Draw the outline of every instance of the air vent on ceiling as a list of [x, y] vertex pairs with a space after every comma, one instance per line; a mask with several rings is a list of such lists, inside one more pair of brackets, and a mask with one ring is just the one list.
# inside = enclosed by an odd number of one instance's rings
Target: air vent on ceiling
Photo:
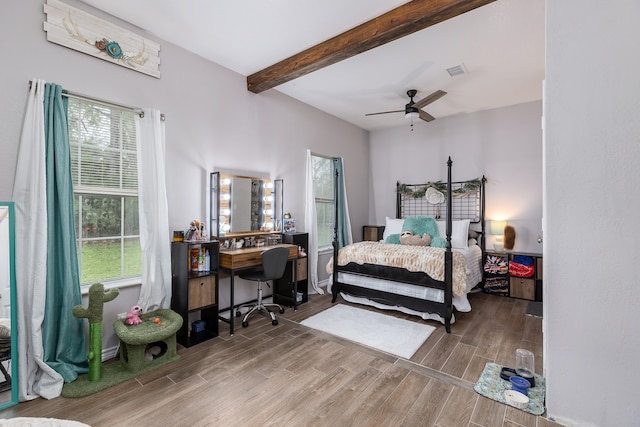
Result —
[[467, 73], [466, 67], [465, 67], [463, 63], [460, 64], [446, 69], [450, 76], [453, 77]]

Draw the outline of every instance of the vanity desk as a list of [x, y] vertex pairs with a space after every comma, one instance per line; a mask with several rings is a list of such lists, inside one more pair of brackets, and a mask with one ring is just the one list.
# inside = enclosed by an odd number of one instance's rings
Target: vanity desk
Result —
[[[283, 305], [275, 291], [281, 288], [296, 296], [297, 289], [299, 265], [301, 261], [298, 252], [299, 246], [307, 250], [306, 246], [282, 234], [283, 212], [283, 195], [284, 183], [282, 179], [269, 179], [266, 174], [226, 172], [217, 171], [210, 174], [210, 229], [220, 242], [218, 265], [219, 270], [228, 273], [230, 277], [230, 292], [229, 319], [219, 316], [220, 321], [227, 322], [230, 326], [230, 334], [234, 335], [234, 319], [237, 307], [234, 300], [234, 277], [242, 272], [262, 265], [261, 252], [279, 246], [289, 247], [289, 261], [285, 273], [286, 277], [273, 284], [274, 302]], [[293, 307], [297, 308], [297, 298], [291, 298]], [[306, 281], [306, 267], [304, 277]], [[303, 281], [302, 286], [306, 287]]]
[[[219, 316], [219, 320], [229, 323], [231, 337], [234, 333], [234, 318], [235, 314], [234, 289], [234, 277], [243, 271], [255, 268], [262, 264], [261, 255], [263, 251], [277, 247], [287, 247], [289, 250], [289, 259], [293, 266], [294, 270], [294, 277], [297, 277], [298, 246], [291, 244], [276, 244], [276, 245], [249, 247], [237, 249], [221, 249], [219, 253], [219, 270], [228, 271], [230, 278], [230, 310], [229, 319]], [[297, 291], [297, 280], [293, 285]]]

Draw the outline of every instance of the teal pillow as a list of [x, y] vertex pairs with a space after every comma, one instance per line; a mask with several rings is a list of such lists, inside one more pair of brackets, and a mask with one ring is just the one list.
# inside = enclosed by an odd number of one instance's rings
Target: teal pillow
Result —
[[385, 239], [385, 243], [394, 244], [400, 244], [400, 234], [391, 234]]
[[432, 237], [431, 246], [430, 244], [431, 247], [444, 248], [446, 247], [446, 239], [442, 237], [436, 236], [438, 237]]

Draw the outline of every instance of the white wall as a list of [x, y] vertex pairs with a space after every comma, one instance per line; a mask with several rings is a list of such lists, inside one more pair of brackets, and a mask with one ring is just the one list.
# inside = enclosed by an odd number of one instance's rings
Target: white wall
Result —
[[[319, 153], [344, 157], [348, 169], [347, 182], [353, 228], [360, 228], [368, 219], [368, 185], [368, 133], [356, 127], [272, 90], [256, 95], [246, 90], [246, 78], [182, 49], [161, 40], [161, 78], [157, 79], [48, 42], [43, 27], [43, 1], [8, 0], [0, 5], [0, 38], [3, 42], [3, 65], [0, 69], [3, 86], [3, 100], [0, 109], [0, 200], [11, 200], [17, 152], [29, 80], [35, 78], [57, 83], [69, 90], [131, 106], [159, 108], [166, 116], [166, 170], [170, 228], [167, 232], [167, 242], [173, 229], [185, 229], [192, 219], [207, 220], [207, 186], [209, 173], [218, 168], [234, 169], [264, 173], [273, 178], [284, 178], [284, 207], [298, 220], [299, 228], [304, 229], [305, 150], [309, 148]], [[121, 289], [121, 295], [105, 308], [105, 325], [115, 318], [116, 313], [128, 311], [136, 303], [139, 291], [135, 288]], [[238, 294], [236, 302], [255, 298], [255, 286], [237, 279]], [[68, 3], [134, 31], [140, 30], [118, 21], [75, 1]], [[228, 300], [228, 278], [221, 282], [220, 299], [223, 308]], [[105, 348], [118, 342], [112, 330], [104, 327]], [[147, 37], [156, 40], [153, 35], [141, 33]]]
[[640, 57], [638, 53], [640, 3], [634, 0], [592, 1], [568, 0], [564, 1], [547, 1], [546, 38], [545, 153], [545, 282], [545, 340], [544, 344], [547, 381], [547, 408], [550, 415], [568, 423], [597, 426], [637, 426], [640, 421], [640, 407], [637, 403], [638, 359], [640, 352], [640, 309], [640, 291], [635, 264], [640, 254], [640, 241], [636, 233], [640, 203], [640, 174], [637, 167], [640, 162]]
[[[516, 230], [515, 250], [540, 253], [543, 247], [536, 240], [541, 233], [542, 205], [542, 133], [541, 126], [542, 102], [532, 102], [519, 105], [476, 113], [440, 118], [430, 123], [422, 122], [414, 124], [414, 131], [410, 131], [410, 125], [371, 133], [371, 174], [370, 223], [384, 225], [386, 216], [395, 217], [395, 196], [396, 182], [416, 184], [440, 180], [446, 181], [446, 163], [449, 156], [453, 159], [452, 178], [455, 182], [486, 176], [486, 219], [506, 219]], [[487, 247], [491, 247], [495, 238], [487, 233]]]

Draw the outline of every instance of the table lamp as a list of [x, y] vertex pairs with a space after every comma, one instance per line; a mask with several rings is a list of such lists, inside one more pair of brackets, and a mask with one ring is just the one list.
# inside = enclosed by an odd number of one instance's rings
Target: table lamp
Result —
[[501, 221], [491, 220], [490, 223], [490, 233], [495, 236], [494, 249], [497, 250], [503, 250], [504, 246], [503, 245], [503, 240], [504, 230], [507, 225], [507, 221]]

